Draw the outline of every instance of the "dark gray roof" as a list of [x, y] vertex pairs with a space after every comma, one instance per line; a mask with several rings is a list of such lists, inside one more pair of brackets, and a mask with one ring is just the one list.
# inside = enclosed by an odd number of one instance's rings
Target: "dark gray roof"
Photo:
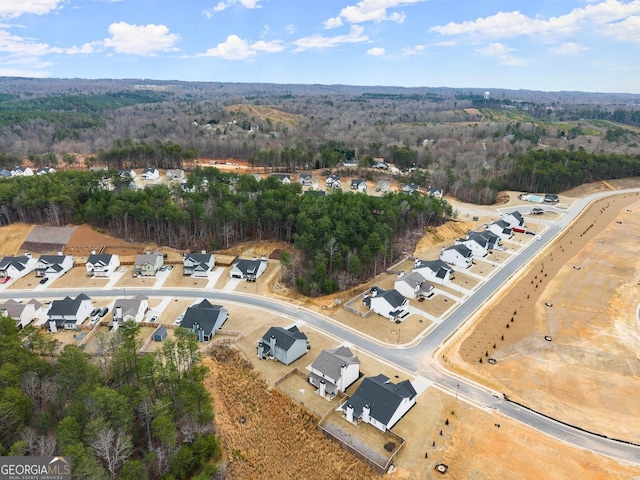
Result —
[[397, 384], [393, 384], [388, 377], [382, 374], [372, 377], [366, 377], [362, 382], [354, 394], [345, 404], [352, 406], [354, 417], [359, 417], [362, 413], [362, 408], [367, 404], [370, 408], [370, 416], [387, 426], [391, 418], [397, 410], [402, 401], [406, 398], [411, 399], [418, 394], [408, 379]]
[[204, 330], [205, 334], [209, 334], [214, 333], [215, 325], [221, 315], [226, 319], [227, 311], [222, 305], [212, 305], [208, 300], [204, 299], [201, 302], [190, 307], [186, 310], [180, 326], [192, 330], [196, 324]]
[[488, 246], [497, 245], [500, 241], [499, 237], [490, 231], [489, 230], [485, 230], [481, 232], [470, 232], [467, 237], [468, 238], [477, 237], [475, 236], [484, 238], [487, 242]]
[[453, 272], [453, 268], [448, 265], [440, 259], [435, 260], [419, 260], [414, 268], [428, 268], [434, 272], [438, 278], [444, 278], [447, 272]]
[[64, 261], [65, 257], [64, 255], [43, 255], [39, 257], [39, 261], [52, 265], [61, 263]]
[[342, 365], [360, 364], [358, 357], [355, 357], [349, 348], [345, 346], [340, 346], [339, 348], [333, 349], [322, 350], [316, 359], [312, 364], [312, 368], [323, 373], [333, 379], [339, 379]]
[[371, 291], [371, 296], [365, 298], [364, 301], [365, 305], [370, 306], [371, 298], [381, 297], [385, 299], [392, 307], [396, 308], [401, 306], [406, 300], [404, 296], [399, 292], [395, 289], [386, 290], [378, 287], [372, 287], [370, 291]]
[[276, 345], [286, 351], [288, 351], [295, 342], [299, 340], [307, 340], [307, 336], [299, 330], [296, 326], [293, 326], [288, 329], [281, 327], [271, 327], [262, 338], [261, 341], [265, 349], [265, 353], [269, 353], [270, 340], [272, 336], [275, 337]]
[[49, 317], [58, 316], [65, 316], [74, 315], [77, 313], [83, 300], [91, 299], [87, 295], [83, 294], [79, 294], [74, 300], [70, 297], [66, 297], [61, 300], [54, 300], [51, 304], [51, 306], [48, 313]]
[[492, 222], [499, 226], [505, 229], [510, 228], [510, 224], [504, 220], [498, 220], [494, 222]]
[[264, 261], [259, 259], [253, 260], [241, 259], [236, 261], [233, 265], [239, 269], [244, 275], [251, 274], [256, 274], [260, 266], [260, 263]]
[[469, 248], [462, 244], [456, 244], [458, 245], [453, 245], [449, 247], [445, 248], [445, 250], [455, 250], [459, 253], [464, 257], [467, 258], [472, 257], [472, 252]]
[[24, 270], [29, 259], [29, 257], [25, 256], [19, 256], [17, 257], [4, 257], [0, 262], [0, 270], [5, 270], [11, 265], [18, 270]]
[[101, 263], [105, 265], [108, 265], [111, 260], [112, 256], [112, 254], [90, 254], [87, 260], [87, 263], [96, 264]]
[[212, 254], [200, 253], [188, 253], [185, 255], [185, 259], [189, 259], [193, 260], [194, 263], [207, 263], [211, 260]]

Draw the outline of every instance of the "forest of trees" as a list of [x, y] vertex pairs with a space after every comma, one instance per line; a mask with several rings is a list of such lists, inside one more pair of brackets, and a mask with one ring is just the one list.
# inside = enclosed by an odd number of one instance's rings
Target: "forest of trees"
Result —
[[220, 459], [220, 445], [214, 434], [212, 400], [203, 383], [207, 368], [201, 365], [197, 337], [187, 329], [176, 329], [176, 340], [167, 340], [160, 351], [142, 356], [140, 350], [139, 328], [135, 322], [127, 322], [117, 332], [98, 334], [98, 352], [92, 359], [75, 345], [66, 345], [61, 350], [56, 340], [29, 326], [19, 332], [12, 318], [0, 316], [0, 455], [22, 455], [47, 456], [61, 454], [72, 458], [73, 478], [91, 480], [115, 478], [135, 480], [154, 479], [211, 479], [218, 471], [216, 461]]

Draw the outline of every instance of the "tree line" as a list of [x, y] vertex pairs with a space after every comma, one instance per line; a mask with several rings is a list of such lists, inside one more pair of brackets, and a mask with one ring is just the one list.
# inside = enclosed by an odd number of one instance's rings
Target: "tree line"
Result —
[[203, 383], [207, 370], [201, 365], [196, 335], [185, 329], [177, 329], [175, 340], [166, 340], [158, 352], [140, 355], [141, 341], [137, 324], [130, 320], [115, 332], [98, 333], [97, 352], [93, 359], [76, 345], [66, 345], [61, 349], [55, 340], [31, 326], [19, 331], [11, 318], [0, 315], [0, 455], [19, 456], [23, 455], [48, 456], [61, 453], [72, 458], [72, 474], [75, 479], [98, 480], [113, 478], [137, 480], [163, 478], [169, 479], [210, 478], [218, 472], [216, 463], [220, 458], [220, 444], [213, 432], [212, 400]]

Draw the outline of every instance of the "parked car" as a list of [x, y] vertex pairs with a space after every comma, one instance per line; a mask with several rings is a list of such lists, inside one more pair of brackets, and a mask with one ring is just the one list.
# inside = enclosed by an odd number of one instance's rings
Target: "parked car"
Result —
[[167, 270], [171, 271], [174, 267], [172, 266], [174, 265], [168, 265], [167, 268]]
[[48, 279], [48, 277], [43, 277], [40, 281], [40, 282], [38, 283], [43, 284], [47, 283]]
[[156, 315], [155, 315], [153, 316], [152, 316], [150, 321], [152, 322], [150, 323], [154, 323], [158, 320], [158, 316]]
[[127, 267], [121, 267], [120, 270], [121, 273], [124, 273], [127, 269]]
[[535, 236], [536, 234], [535, 232], [531, 231], [526, 231], [525, 233], [529, 235]]
[[180, 325], [184, 317], [184, 315], [181, 315], [176, 318], [175, 325]]
[[91, 317], [95, 317], [97, 315], [101, 312], [101, 308], [99, 307], [97, 307], [93, 309], [90, 314]]
[[7, 283], [11, 278], [10, 276], [7, 276], [3, 278], [1, 282], [3, 284]]
[[109, 309], [108, 307], [105, 307], [100, 310], [99, 315], [101, 317], [103, 317], [108, 313]]

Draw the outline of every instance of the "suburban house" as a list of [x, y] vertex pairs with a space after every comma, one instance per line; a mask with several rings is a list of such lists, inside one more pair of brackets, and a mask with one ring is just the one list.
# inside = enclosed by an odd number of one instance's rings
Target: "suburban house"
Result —
[[243, 259], [236, 260], [232, 265], [230, 272], [230, 278], [245, 279], [248, 281], [256, 281], [267, 268], [268, 262], [265, 257], [259, 259], [255, 258], [251, 260]]
[[87, 259], [86, 270], [88, 275], [96, 277], [109, 277], [111, 273], [115, 272], [120, 265], [119, 255], [109, 254], [97, 254], [93, 251]]
[[188, 329], [197, 334], [199, 342], [206, 342], [211, 340], [215, 334], [216, 330], [220, 329], [227, 319], [229, 315], [227, 309], [220, 305], [214, 305], [205, 299], [198, 303], [187, 308], [179, 327]]
[[42, 255], [38, 260], [35, 267], [36, 276], [38, 277], [59, 278], [67, 272], [73, 267], [75, 261], [72, 255], [63, 255], [62, 252], [58, 252], [58, 255]]
[[185, 174], [184, 170], [180, 169], [171, 169], [167, 170], [166, 175], [167, 180], [177, 181], [181, 181], [185, 178]]
[[501, 216], [501, 220], [507, 222], [511, 228], [516, 227], [525, 228], [525, 220], [519, 211], [514, 211], [506, 213]]
[[513, 237], [513, 231], [510, 225], [506, 221], [502, 220], [498, 220], [489, 224], [486, 229], [498, 236], [502, 239], [509, 239]]
[[287, 329], [280, 327], [271, 327], [259, 341], [257, 348], [257, 357], [263, 360], [268, 359], [277, 360], [287, 366], [305, 354], [309, 348], [309, 344], [306, 335], [299, 330], [295, 325]]
[[360, 370], [360, 361], [347, 346], [341, 346], [334, 349], [330, 349], [322, 350], [311, 366], [311, 371], [307, 380], [317, 388], [316, 393], [323, 397], [328, 396], [330, 400], [336, 395], [338, 391], [343, 392], [359, 378]]
[[365, 296], [363, 301], [364, 305], [377, 314], [387, 318], [391, 321], [399, 321], [409, 315], [408, 305], [408, 301], [401, 293], [394, 289], [386, 290], [373, 286]]
[[270, 176], [277, 179], [281, 182], [281, 183], [287, 185], [291, 183], [291, 176], [287, 174], [286, 174], [275, 173]]
[[31, 300], [27, 303], [20, 303], [12, 299], [10, 299], [0, 305], [0, 310], [7, 316], [14, 320], [18, 329], [22, 329], [31, 323], [42, 311], [42, 304], [34, 299]]
[[343, 413], [343, 417], [348, 421], [356, 424], [360, 422], [369, 423], [383, 432], [393, 427], [416, 403], [417, 392], [409, 380], [402, 381], [397, 384], [392, 383], [389, 378], [381, 374], [374, 377], [366, 377], [353, 395], [339, 408]]
[[328, 177], [327, 178], [325, 184], [326, 187], [335, 188], [341, 188], [341, 177], [338, 175], [334, 174]]
[[51, 304], [48, 314], [48, 319], [50, 331], [54, 333], [59, 329], [75, 330], [79, 326], [88, 318], [93, 308], [91, 299], [86, 294], [80, 294], [74, 299], [67, 297], [61, 300], [54, 300]]
[[118, 173], [121, 178], [127, 178], [132, 180], [137, 177], [137, 173], [132, 169], [124, 169], [119, 171]]
[[147, 180], [155, 180], [159, 179], [160, 175], [159, 171], [154, 167], [145, 167], [142, 173], [142, 179]]
[[145, 315], [149, 308], [149, 304], [148, 297], [144, 295], [138, 295], [129, 299], [120, 299], [116, 300], [113, 312], [113, 318], [114, 322], [124, 322], [130, 320], [140, 323], [144, 320]]
[[442, 198], [443, 194], [443, 190], [430, 186], [429, 186], [427, 190], [428, 195], [430, 195], [438, 198]]
[[381, 161], [377, 161], [373, 166], [373, 168], [379, 169], [388, 170], [389, 168], [388, 164], [384, 161], [383, 160]]
[[26, 255], [14, 257], [4, 257], [0, 262], [0, 278], [20, 278], [28, 274], [36, 268], [37, 260], [28, 253], [24, 254]]
[[146, 252], [148, 253], [136, 255], [134, 266], [134, 273], [143, 276], [155, 276], [158, 271], [163, 267], [164, 263], [163, 254]]
[[492, 232], [488, 230], [484, 230], [480, 232], [473, 231], [469, 231], [466, 238], [479, 237], [484, 238], [487, 242], [487, 246], [488, 250], [492, 250], [499, 246], [501, 242], [500, 238]]
[[472, 251], [473, 257], [485, 257], [489, 252], [489, 248], [487, 239], [481, 236], [471, 235], [466, 238], [461, 238], [455, 241], [455, 245], [463, 245]]
[[367, 189], [367, 185], [366, 180], [362, 179], [353, 179], [351, 182], [351, 187], [350, 185], [351, 190], [355, 190], [359, 192], [365, 192]]
[[52, 167], [41, 167], [36, 170], [36, 175], [42, 175], [47, 174], [54, 173], [57, 171]]
[[186, 253], [183, 260], [183, 274], [198, 277], [207, 277], [209, 271], [213, 270], [215, 266], [215, 256], [212, 254], [207, 254], [204, 250], [200, 253]]
[[33, 170], [30, 167], [16, 166], [12, 169], [11, 174], [13, 176], [33, 176], [34, 174]]
[[473, 263], [473, 252], [466, 246], [461, 244], [457, 244], [452, 246], [442, 248], [440, 256], [441, 260], [449, 264], [464, 268], [470, 268]]
[[402, 191], [405, 193], [412, 194], [419, 191], [419, 185], [415, 183], [411, 183], [403, 186]]
[[443, 285], [454, 279], [454, 269], [440, 259], [436, 260], [424, 260], [416, 259], [414, 265], [413, 272], [418, 272], [428, 281]]
[[312, 186], [313, 182], [312, 175], [310, 174], [300, 174], [299, 179], [299, 183], [303, 186]]
[[559, 196], [555, 194], [545, 194], [543, 201], [545, 203], [549, 203], [554, 204], [559, 202]]
[[433, 296], [435, 292], [434, 286], [426, 281], [426, 279], [420, 272], [413, 272], [409, 274], [405, 274], [403, 270], [398, 276], [394, 284], [394, 288], [404, 296], [411, 299], [421, 298], [429, 298]]

